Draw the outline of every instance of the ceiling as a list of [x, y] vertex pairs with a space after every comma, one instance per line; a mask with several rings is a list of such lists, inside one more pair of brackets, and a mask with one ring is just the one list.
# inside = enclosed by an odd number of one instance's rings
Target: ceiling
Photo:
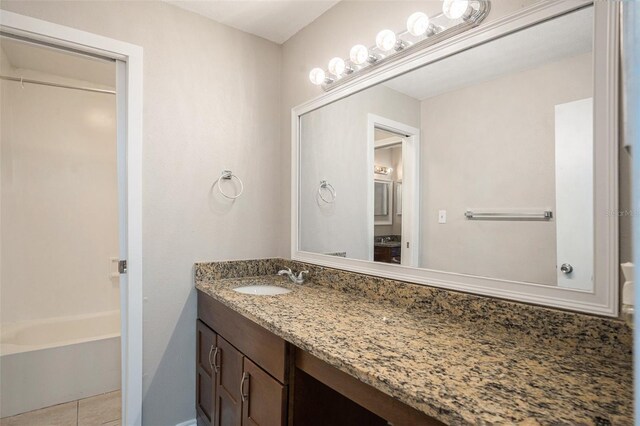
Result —
[[[376, 147], [376, 149], [382, 149], [393, 148], [398, 144], [402, 143], [402, 137], [395, 133], [381, 129], [376, 127], [374, 130], [374, 144]], [[381, 144], [382, 148], [378, 148]]]
[[374, 140], [376, 141], [393, 138], [394, 137], [398, 137], [398, 135], [392, 132], [382, 129], [376, 127], [374, 130]]
[[[45, 46], [35, 44], [5, 37], [1, 37], [0, 46], [12, 68], [34, 71], [50, 74], [60, 77], [88, 82], [111, 88], [115, 87], [115, 78], [116, 74], [114, 61], [99, 59]], [[13, 76], [20, 76], [20, 72], [13, 72]]]
[[201, 15], [226, 25], [258, 36], [279, 44], [283, 43], [296, 33], [309, 24], [337, 3], [339, 0], [222, 0], [163, 0], [178, 7]]
[[423, 100], [450, 91], [497, 78], [503, 75], [534, 68], [545, 64], [592, 51], [593, 29], [593, 7], [588, 7], [512, 34], [436, 62], [385, 82], [385, 86], [419, 100]]

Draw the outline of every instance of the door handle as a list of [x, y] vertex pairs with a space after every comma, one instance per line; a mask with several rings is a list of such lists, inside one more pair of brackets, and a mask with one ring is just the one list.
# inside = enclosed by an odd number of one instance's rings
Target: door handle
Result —
[[245, 394], [245, 382], [249, 383], [249, 375], [247, 372], [243, 372], [242, 381], [241, 379], [240, 387], [240, 391], [242, 402], [245, 402], [249, 397], [248, 393]]
[[214, 346], [212, 345], [211, 344], [210, 349], [208, 356], [208, 361], [211, 369], [213, 369], [213, 365], [211, 357], [212, 353], [214, 349]]
[[[217, 361], [217, 356], [219, 352], [219, 348], [216, 346], [211, 345], [208, 357], [208, 362], [209, 360], [210, 368], [216, 373], [220, 372], [219, 371], [219, 366], [216, 361]], [[213, 362], [212, 359], [212, 353], [213, 355]]]
[[220, 371], [220, 363], [219, 361], [221, 352], [220, 348], [216, 346], [216, 347], [213, 354], [213, 368], [214, 370], [217, 375]]
[[563, 274], [569, 274], [573, 272], [573, 267], [571, 264], [565, 263], [561, 265], [560, 269]]

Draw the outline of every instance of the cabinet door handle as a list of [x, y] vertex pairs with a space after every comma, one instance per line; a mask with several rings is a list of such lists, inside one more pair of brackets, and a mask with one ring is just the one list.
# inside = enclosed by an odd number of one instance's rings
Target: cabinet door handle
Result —
[[[208, 357], [208, 359], [211, 369], [215, 371], [215, 373], [218, 373], [219, 366], [216, 364], [216, 360], [219, 350], [220, 349], [216, 346], [211, 345]], [[212, 359], [212, 353], [213, 355], [213, 362]]]
[[247, 372], [243, 372], [242, 381], [241, 379], [240, 387], [240, 391], [242, 402], [245, 402], [249, 397], [248, 393], [245, 394], [245, 382], [249, 383], [249, 375]]
[[219, 361], [220, 357], [220, 353], [222, 352], [219, 347], [216, 346], [216, 347], [213, 354], [213, 367], [215, 371], [216, 374], [220, 372], [220, 363]]

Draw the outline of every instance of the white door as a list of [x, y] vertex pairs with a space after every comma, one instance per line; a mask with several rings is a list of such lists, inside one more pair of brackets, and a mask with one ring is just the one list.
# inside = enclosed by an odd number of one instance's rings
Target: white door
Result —
[[593, 289], [594, 257], [593, 174], [593, 98], [556, 105], [555, 112], [556, 211], [557, 255], [557, 281], [559, 287], [587, 290]]
[[[418, 207], [415, 195], [417, 186], [417, 173], [416, 162], [419, 157], [416, 153], [418, 141], [417, 133], [411, 136], [404, 137], [402, 143], [403, 168], [402, 191], [399, 199], [401, 216], [402, 228], [401, 265], [418, 267], [418, 242], [416, 221], [418, 216], [417, 211]], [[394, 211], [394, 216], [398, 213]]]
[[[120, 263], [126, 262], [128, 250], [128, 244], [127, 231], [128, 227], [127, 216], [127, 173], [126, 102], [127, 98], [126, 89], [126, 63], [116, 59], [116, 98], [117, 120], [117, 140], [118, 208], [118, 217], [119, 229], [118, 234]], [[127, 344], [128, 298], [128, 281], [125, 268], [125, 271], [119, 263], [120, 277], [120, 303], [121, 333], [121, 383], [123, 389], [128, 389], [131, 384], [127, 382], [128, 376], [128, 353], [129, 348]], [[128, 419], [126, 411], [127, 405], [125, 400], [126, 396], [123, 391], [121, 410], [123, 419]]]

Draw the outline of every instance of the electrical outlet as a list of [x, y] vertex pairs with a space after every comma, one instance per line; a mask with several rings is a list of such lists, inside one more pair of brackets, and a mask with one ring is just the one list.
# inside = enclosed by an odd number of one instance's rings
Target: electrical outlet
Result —
[[446, 210], [439, 210], [438, 219], [438, 223], [441, 224], [446, 224]]

